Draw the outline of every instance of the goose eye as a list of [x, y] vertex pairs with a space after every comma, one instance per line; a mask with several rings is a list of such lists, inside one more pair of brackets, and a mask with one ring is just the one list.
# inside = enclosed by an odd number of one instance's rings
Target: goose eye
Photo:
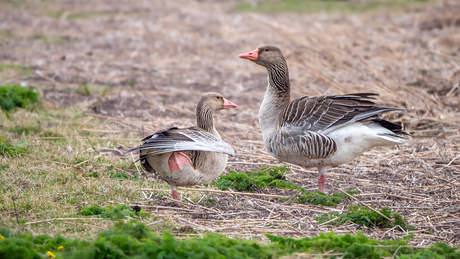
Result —
[[220, 96], [216, 96], [216, 99], [220, 99], [221, 97]]
[[267, 48], [265, 48], [264, 51], [269, 51], [269, 49]]

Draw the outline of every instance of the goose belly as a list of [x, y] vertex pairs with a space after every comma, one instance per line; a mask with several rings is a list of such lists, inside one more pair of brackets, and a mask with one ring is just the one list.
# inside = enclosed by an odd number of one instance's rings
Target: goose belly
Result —
[[168, 161], [172, 153], [167, 153], [159, 155], [149, 156], [148, 155], [147, 160], [152, 167], [160, 177], [171, 185], [176, 186], [191, 186], [212, 181], [220, 175], [224, 170], [226, 166], [228, 157], [226, 154], [206, 152], [206, 158], [199, 161], [196, 161], [195, 166], [188, 164], [184, 165], [181, 171], [171, 171], [169, 167]]
[[348, 162], [352, 160], [364, 152], [376, 146], [387, 146], [396, 144], [396, 143], [388, 141], [379, 136], [379, 134], [387, 134], [392, 132], [372, 122], [365, 123], [357, 122], [329, 133], [327, 136], [333, 139], [337, 145], [337, 152], [330, 157], [332, 166], [339, 165]]
[[280, 160], [306, 167], [313, 167], [336, 166], [349, 162], [364, 152], [376, 146], [383, 146], [394, 145], [395, 143], [381, 138], [378, 134], [386, 134], [390, 132], [388, 130], [375, 124], [366, 124], [358, 122], [329, 133], [327, 136], [333, 139], [336, 144], [337, 148], [336, 152], [333, 153], [327, 157], [321, 158], [314, 158], [283, 154], [284, 155], [276, 154], [271, 154]]

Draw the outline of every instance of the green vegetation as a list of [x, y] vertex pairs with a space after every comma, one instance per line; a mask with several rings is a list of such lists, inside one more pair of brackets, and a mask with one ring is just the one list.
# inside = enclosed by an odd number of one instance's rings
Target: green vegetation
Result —
[[155, 235], [145, 224], [134, 221], [124, 223], [120, 221], [111, 229], [100, 232], [93, 240], [85, 240], [65, 238], [60, 235], [53, 237], [46, 235], [16, 234], [5, 228], [0, 229], [0, 258], [7, 258], [73, 258], [277, 258], [295, 253], [314, 254], [321, 254], [328, 253], [331, 257], [350, 258], [382, 258], [386, 257], [415, 258], [459, 258], [460, 252], [444, 243], [436, 243], [427, 248], [415, 248], [407, 245], [408, 241], [412, 236], [407, 236], [401, 239], [379, 241], [365, 237], [361, 231], [356, 235], [337, 235], [332, 232], [316, 236], [297, 239], [266, 234], [271, 243], [267, 245], [260, 244], [253, 240], [239, 240], [215, 233], [205, 234], [202, 238], [194, 237], [182, 240], [178, 240], [168, 232], [164, 232], [162, 236]]
[[73, 90], [78, 94], [88, 96], [99, 96], [103, 97], [110, 91], [111, 87], [102, 85], [89, 84], [87, 85], [80, 85], [77, 89]]
[[355, 235], [346, 234], [344, 235], [337, 235], [332, 232], [327, 233], [322, 233], [317, 236], [296, 239], [271, 235], [266, 235], [272, 242], [276, 242], [277, 255], [283, 255], [295, 253], [318, 254], [328, 253], [328, 256], [332, 258], [392, 258], [396, 257], [403, 258], [459, 258], [460, 254], [457, 250], [444, 243], [436, 243], [427, 248], [416, 248], [408, 246], [408, 242], [413, 236], [412, 234], [401, 239], [378, 241], [364, 236], [362, 231]]
[[13, 144], [6, 138], [5, 137], [0, 135], [0, 155], [3, 156], [7, 156], [16, 157], [19, 153], [24, 153], [28, 150], [24, 147], [25, 141], [23, 140]]
[[140, 179], [138, 174], [133, 175], [135, 176], [130, 176], [128, 173], [119, 171], [111, 171], [109, 175], [110, 178], [128, 179], [131, 180], [138, 180]]
[[71, 20], [78, 20], [89, 19], [99, 17], [110, 17], [114, 15], [107, 12], [73, 12], [73, 13], [58, 11], [48, 11], [44, 13], [44, 14], [49, 17], [61, 19], [66, 18], [64, 19]]
[[393, 11], [397, 11], [406, 10], [409, 6], [426, 5], [430, 3], [430, 0], [381, 0], [359, 1], [327, 0], [311, 0], [307, 1], [301, 0], [282, 0], [280, 1], [264, 1], [260, 3], [245, 3], [239, 4], [236, 8], [237, 10], [242, 11], [266, 12], [271, 13], [290, 12], [297, 13], [316, 13], [320, 12], [337, 13], [342, 13], [346, 14], [351, 13], [360, 13], [378, 10]]
[[26, 135], [39, 134], [43, 129], [39, 126], [41, 125], [17, 125], [13, 127], [8, 129], [10, 131], [8, 132], [14, 133], [18, 135], [22, 135], [22, 134]]
[[85, 177], [91, 177], [96, 178], [105, 176], [106, 177], [116, 179], [136, 180], [137, 180], [141, 179], [138, 174], [133, 174], [135, 175], [131, 176], [126, 172], [113, 170], [112, 169], [111, 167], [108, 167], [109, 171], [104, 172], [106, 173], [101, 173], [96, 171], [90, 172], [84, 174]]
[[248, 240], [239, 240], [228, 238], [223, 235], [210, 233], [201, 238], [191, 238], [183, 240], [176, 240], [170, 233], [166, 232], [160, 237], [152, 233], [151, 229], [144, 224], [136, 224], [132, 222], [126, 224], [118, 222], [113, 229], [100, 232], [94, 240], [88, 241], [73, 239], [67, 239], [59, 235], [54, 238], [47, 235], [34, 236], [30, 235], [14, 235], [7, 229], [0, 229], [0, 233], [5, 239], [0, 241], [0, 258], [44, 258], [50, 252], [58, 258], [174, 258], [270, 258], [273, 253], [254, 241]]
[[[287, 166], [282, 166], [280, 167], [263, 167], [256, 171], [248, 171], [242, 173], [231, 171], [226, 175], [220, 175], [218, 179], [213, 183], [218, 189], [222, 190], [231, 189], [239, 191], [249, 191], [249, 192], [269, 187], [273, 187], [281, 189], [298, 190], [300, 193], [288, 199], [281, 199], [281, 201], [293, 200], [298, 203], [307, 203], [326, 206], [334, 206], [348, 198], [348, 197], [345, 193], [334, 192], [332, 196], [326, 194], [322, 192], [316, 192], [306, 191], [305, 189], [290, 181], [285, 181], [284, 174], [290, 170]], [[356, 194], [360, 191], [348, 191], [349, 194]]]
[[19, 107], [25, 108], [27, 105], [38, 102], [39, 94], [36, 90], [30, 87], [23, 87], [16, 85], [5, 85], [0, 87], [0, 106], [2, 110], [9, 111], [13, 110]]
[[[348, 213], [342, 214], [335, 212], [326, 213], [320, 217], [315, 218], [321, 223], [327, 222], [333, 219], [337, 218], [337, 220], [332, 221], [328, 224], [335, 225], [340, 225], [344, 224], [349, 221], [360, 225], [375, 228], [392, 228], [398, 226], [397, 230], [413, 230], [416, 228], [408, 224], [406, 219], [405, 219], [398, 214], [393, 212], [387, 207], [385, 207], [380, 210], [380, 214], [366, 207], [361, 207], [353, 205], [348, 207]], [[388, 220], [393, 218], [394, 222]], [[387, 218], [383, 217], [386, 216]]]
[[301, 187], [294, 184], [295, 183], [289, 182], [284, 180], [284, 173], [289, 171], [289, 167], [285, 166], [279, 167], [263, 167], [256, 171], [246, 171], [245, 173], [241, 173], [233, 171], [231, 171], [226, 175], [221, 175], [218, 179], [214, 184], [218, 189], [225, 190], [230, 188], [234, 190], [241, 191], [252, 191], [269, 187], [276, 187], [288, 189], [302, 189]]
[[69, 39], [69, 37], [68, 36], [52, 35], [37, 34], [33, 34], [30, 38], [36, 40], [42, 40], [47, 43], [51, 43], [64, 41]]
[[[3, 40], [8, 40], [14, 37], [12, 32], [10, 31], [12, 30], [0, 30], [0, 39]], [[1, 64], [0, 67], [2, 66]], [[3, 72], [2, 70], [1, 72]]]
[[[10, 120], [0, 118], [0, 134], [2, 138], [0, 145], [0, 180], [2, 184], [1, 191], [0, 210], [5, 217], [0, 217], [0, 225], [15, 231], [24, 232], [25, 228], [16, 222], [27, 222], [58, 218], [85, 217], [78, 214], [84, 206], [98, 204], [103, 207], [110, 202], [135, 204], [145, 197], [138, 190], [142, 188], [163, 188], [165, 183], [143, 179], [133, 180], [138, 176], [122, 170], [133, 166], [133, 159], [123, 159], [109, 153], [99, 153], [94, 150], [124, 146], [135, 146], [140, 137], [128, 132], [104, 133], [105, 127], [115, 128], [116, 124], [110, 121], [105, 124], [84, 115], [86, 107], [59, 108], [55, 107], [48, 109], [42, 106], [37, 109], [18, 109], [10, 115]], [[80, 221], [64, 220], [46, 224], [32, 224], [26, 228], [35, 233], [45, 233], [49, 235], [64, 233], [69, 237], [78, 238], [94, 238], [101, 228], [108, 228], [114, 223], [109, 220], [86, 220]], [[173, 230], [177, 224], [167, 220], [152, 226], [153, 231], [160, 233], [166, 229]], [[158, 220], [153, 217], [142, 217], [142, 221], [148, 224]], [[133, 213], [125, 218], [136, 218]], [[29, 156], [16, 155], [16, 153], [24, 153]], [[94, 177], [87, 177], [94, 172]], [[128, 138], [134, 140], [122, 140]]]
[[208, 198], [200, 202], [201, 205], [208, 206], [212, 206], [218, 204], [218, 200], [213, 198]]
[[146, 217], [150, 217], [150, 213], [145, 213], [142, 208], [139, 207], [140, 211], [136, 212], [131, 206], [118, 204], [116, 206], [110, 205], [106, 205], [104, 208], [96, 204], [89, 207], [83, 207], [79, 213], [80, 215], [87, 216], [93, 216], [115, 220], [119, 219], [123, 219], [128, 217], [135, 218]]
[[[26, 77], [29, 76], [30, 76], [30, 68], [28, 67], [24, 67], [19, 65], [11, 64], [6, 64], [0, 63], [0, 73], [3, 73], [8, 71], [12, 71], [17, 72], [21, 75]], [[11, 34], [6, 34], [11, 36], [13, 34], [9, 33]]]
[[[294, 200], [298, 203], [307, 203], [317, 205], [330, 206], [334, 206], [345, 200], [349, 198], [349, 196], [343, 193], [339, 192], [335, 192], [331, 195], [326, 194], [323, 192], [319, 191], [313, 192], [304, 190], [301, 194], [296, 195], [286, 200]], [[351, 190], [346, 192], [351, 195], [360, 193], [359, 191], [355, 190]], [[281, 199], [282, 202], [285, 199]]]

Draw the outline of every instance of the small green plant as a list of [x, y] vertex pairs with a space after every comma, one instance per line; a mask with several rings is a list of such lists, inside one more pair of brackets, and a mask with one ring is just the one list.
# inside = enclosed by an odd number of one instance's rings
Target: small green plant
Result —
[[125, 179], [130, 180], [138, 180], [140, 179], [138, 174], [134, 174], [133, 176], [130, 176], [128, 173], [119, 171], [111, 171], [109, 174], [109, 178]]
[[[298, 190], [300, 193], [292, 197], [280, 199], [280, 201], [294, 200], [298, 203], [307, 203], [326, 206], [334, 206], [339, 203], [344, 199], [348, 199], [347, 194], [336, 192], [331, 196], [319, 191], [315, 192], [307, 191], [300, 186], [290, 181], [285, 181], [284, 174], [290, 170], [287, 166], [282, 166], [280, 167], [263, 167], [256, 171], [248, 171], [242, 173], [231, 171], [226, 175], [222, 175], [213, 183], [218, 189], [222, 190], [231, 189], [239, 191], [253, 191], [269, 187], [274, 187], [280, 189]], [[359, 191], [348, 191], [349, 194], [354, 194], [359, 193]]]
[[25, 142], [25, 140], [20, 141], [14, 144], [11, 143], [8, 139], [3, 136], [0, 136], [0, 155], [5, 156], [7, 156], [16, 157], [18, 154], [27, 152], [27, 150], [24, 146]]
[[[324, 213], [321, 217], [316, 217], [319, 223], [323, 223], [331, 220], [337, 218], [336, 220], [330, 222], [329, 224], [334, 225], [340, 225], [344, 224], [349, 221], [359, 225], [375, 228], [391, 228], [397, 226], [401, 227], [395, 229], [402, 230], [413, 230], [416, 228], [408, 224], [406, 219], [405, 219], [398, 214], [393, 212], [387, 207], [382, 208], [379, 213], [366, 207], [361, 207], [354, 205], [348, 207], [348, 213], [342, 214], [335, 212]], [[390, 219], [394, 219], [394, 224]]]
[[86, 85], [84, 85], [82, 86], [77, 89], [75, 89], [75, 91], [78, 95], [79, 94], [87, 96], [91, 96], [90, 86]]
[[131, 79], [129, 82], [129, 85], [131, 88], [135, 86], [136, 82], [136, 80], [135, 79]]
[[142, 208], [138, 213], [130, 207], [131, 206], [118, 204], [115, 206], [109, 205], [102, 207], [98, 205], [93, 205], [89, 207], [83, 207], [79, 213], [80, 215], [87, 216], [93, 216], [105, 218], [112, 219], [112, 220], [123, 219], [127, 217], [135, 218], [146, 217], [150, 217], [149, 213], [144, 212]]
[[30, 87], [23, 87], [16, 85], [5, 85], [0, 87], [0, 107], [5, 111], [10, 111], [15, 109], [19, 107], [25, 108], [27, 105], [38, 102], [39, 94], [36, 90]]
[[206, 206], [210, 206], [218, 204], [218, 200], [213, 198], [208, 198], [204, 200], [199, 203], [200, 204]]
[[56, 141], [63, 141], [64, 139], [64, 135], [56, 131], [52, 130], [42, 130], [41, 134], [40, 135], [41, 137], [50, 138], [57, 138], [53, 140]]
[[88, 177], [99, 178], [101, 175], [99, 172], [95, 171], [87, 173], [86, 174], [85, 172], [84, 177]]
[[38, 125], [17, 125], [9, 129], [9, 131], [18, 135], [22, 135], [23, 134], [28, 135], [37, 134], [43, 131], [43, 128]]

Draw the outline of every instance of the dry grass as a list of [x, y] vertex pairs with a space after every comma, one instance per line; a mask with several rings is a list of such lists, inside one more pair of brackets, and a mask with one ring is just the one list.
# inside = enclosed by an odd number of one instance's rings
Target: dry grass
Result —
[[[177, 236], [213, 231], [239, 236], [261, 237], [262, 232], [301, 237], [329, 231], [351, 234], [363, 229], [369, 237], [380, 239], [406, 235], [398, 231], [369, 229], [351, 224], [339, 227], [316, 224], [314, 217], [330, 211], [343, 211], [351, 204], [390, 208], [408, 219], [416, 228], [411, 244], [423, 246], [438, 241], [460, 246], [460, 133], [460, 102], [460, 48], [460, 5], [454, 0], [437, 2], [431, 6], [395, 14], [379, 12], [347, 16], [327, 14], [285, 14], [237, 13], [232, 8], [236, 2], [142, 1], [117, 2], [51, 1], [44, 2], [28, 1], [1, 3], [0, 16], [1, 63], [30, 67], [29, 75], [10, 70], [0, 72], [0, 83], [25, 83], [39, 87], [44, 99], [44, 108], [33, 111], [22, 110], [10, 115], [13, 120], [2, 119], [0, 133], [15, 141], [26, 139], [29, 153], [18, 158], [0, 157], [0, 179], [2, 192], [0, 225], [16, 230], [72, 236], [93, 236], [111, 222], [91, 220], [60, 220], [32, 223], [48, 219], [74, 217], [81, 207], [90, 204], [138, 204], [153, 215], [146, 222], [158, 232], [170, 228]], [[407, 112], [391, 115], [394, 120], [403, 123], [414, 139], [409, 143], [398, 147], [373, 149], [349, 164], [340, 166], [328, 175], [327, 191], [361, 189], [358, 198], [333, 207], [279, 203], [277, 197], [245, 195], [181, 189], [184, 204], [172, 206], [168, 186], [154, 176], [141, 174], [141, 179], [116, 179], [108, 177], [113, 170], [135, 176], [137, 170], [130, 157], [119, 157], [117, 149], [136, 145], [140, 137], [159, 129], [172, 126], [191, 126], [194, 122], [194, 106], [202, 92], [217, 91], [238, 104], [238, 109], [217, 113], [217, 126], [225, 140], [232, 144], [237, 153], [226, 169], [241, 171], [269, 165], [283, 165], [266, 154], [257, 125], [257, 111], [266, 87], [266, 71], [236, 57], [263, 44], [277, 45], [283, 50], [289, 65], [292, 83], [292, 96], [347, 93], [364, 91], [380, 93], [379, 103], [404, 108]], [[287, 178], [308, 189], [316, 189], [317, 172], [292, 166]], [[280, 190], [264, 190], [265, 194], [287, 196], [293, 193]], [[91, 172], [100, 172], [99, 177], [87, 177]], [[20, 127], [32, 129], [23, 134]]]

